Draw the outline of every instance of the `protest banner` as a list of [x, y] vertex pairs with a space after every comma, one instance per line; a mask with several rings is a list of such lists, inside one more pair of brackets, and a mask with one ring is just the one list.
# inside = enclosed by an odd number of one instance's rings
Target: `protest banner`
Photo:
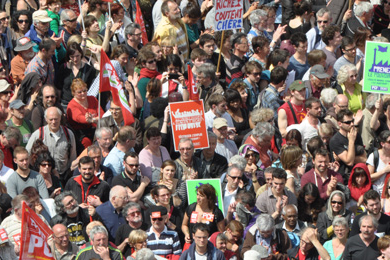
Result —
[[188, 64], [187, 63], [188, 79], [189, 88], [188, 88], [190, 96], [189, 97], [190, 100], [197, 101], [199, 100], [199, 91], [196, 85], [196, 83], [194, 79], [191, 66]]
[[[224, 41], [224, 31], [227, 30], [239, 29], [243, 28], [243, 0], [215, 0], [215, 31], [222, 31], [221, 40], [220, 50], [222, 49], [222, 45]], [[220, 51], [218, 60], [216, 73], [220, 72], [219, 71], [220, 61], [222, 52]]]
[[178, 151], [178, 147], [180, 139], [185, 137], [191, 139], [194, 145], [194, 149], [204, 148], [208, 148], [209, 146], [207, 131], [206, 127], [204, 111], [203, 100], [197, 101], [191, 101], [170, 103], [169, 105], [172, 129], [174, 141], [175, 151]]
[[50, 251], [47, 243], [47, 239], [53, 232], [40, 218], [24, 201], [22, 204], [22, 219], [21, 238], [20, 255], [20, 259], [27, 260], [31, 259], [50, 260], [54, 259]]
[[386, 94], [390, 94], [390, 43], [366, 41], [366, 49], [364, 67], [364, 76], [363, 91], [366, 92]]
[[191, 203], [197, 202], [197, 191], [196, 191], [198, 187], [204, 184], [208, 184], [212, 185], [215, 189], [216, 190], [217, 202], [217, 206], [224, 214], [223, 201], [222, 195], [221, 180], [218, 178], [215, 179], [203, 179], [187, 180], [186, 183], [187, 189], [188, 205], [193, 204]]

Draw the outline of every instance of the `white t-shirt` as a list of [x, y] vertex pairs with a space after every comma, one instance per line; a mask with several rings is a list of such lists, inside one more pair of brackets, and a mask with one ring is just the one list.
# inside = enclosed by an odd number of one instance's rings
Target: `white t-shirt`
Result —
[[[380, 178], [375, 181], [374, 181], [372, 185], [374, 190], [376, 191], [381, 195], [383, 190], [384, 184], [385, 186], [384, 182], [387, 174], [383, 174]], [[379, 158], [379, 160], [377, 169], [374, 169], [374, 172], [376, 172], [380, 171], [386, 167], [386, 164]], [[374, 162], [374, 155], [375, 154], [371, 153], [368, 158], [366, 162], [368, 164], [374, 167], [375, 167]]]

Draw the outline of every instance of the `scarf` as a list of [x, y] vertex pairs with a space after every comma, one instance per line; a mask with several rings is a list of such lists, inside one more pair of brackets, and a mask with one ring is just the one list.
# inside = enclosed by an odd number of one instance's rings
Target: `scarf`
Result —
[[156, 70], [150, 70], [146, 68], [142, 68], [140, 71], [140, 75], [139, 80], [143, 78], [148, 78], [150, 79], [159, 75], [161, 74]]
[[[360, 196], [364, 194], [369, 190], [371, 189], [371, 179], [368, 168], [365, 163], [359, 163], [355, 165], [351, 172], [350, 177], [348, 183], [348, 188], [349, 188], [351, 193], [351, 197], [357, 202], [360, 197]], [[357, 186], [352, 185], [352, 181], [355, 173], [355, 169], [357, 168], [362, 168], [365, 172], [366, 173], [366, 177], [368, 180], [368, 184], [360, 188], [356, 187]]]

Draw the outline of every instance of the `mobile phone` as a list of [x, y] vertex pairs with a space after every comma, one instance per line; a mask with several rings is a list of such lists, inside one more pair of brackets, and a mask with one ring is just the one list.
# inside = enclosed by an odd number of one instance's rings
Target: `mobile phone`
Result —
[[177, 79], [181, 76], [179, 74], [171, 73], [173, 74], [169, 74], [168, 79]]

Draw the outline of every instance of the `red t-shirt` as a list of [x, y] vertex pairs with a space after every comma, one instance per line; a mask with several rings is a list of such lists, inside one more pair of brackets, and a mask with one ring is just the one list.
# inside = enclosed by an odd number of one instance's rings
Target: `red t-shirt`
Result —
[[[293, 108], [298, 122], [296, 123], [298, 124], [302, 122], [302, 121], [306, 116], [306, 111], [304, 107], [304, 102], [302, 105], [298, 106], [291, 103], [291, 105]], [[286, 101], [278, 110], [279, 111], [280, 109], [284, 109], [286, 113], [287, 117], [287, 126], [289, 126], [295, 124], [294, 118], [291, 110], [290, 107]]]
[[14, 168], [13, 165], [13, 158], [10, 148], [5, 148], [1, 143], [0, 141], [0, 149], [3, 151], [4, 155], [4, 165], [12, 169]]

